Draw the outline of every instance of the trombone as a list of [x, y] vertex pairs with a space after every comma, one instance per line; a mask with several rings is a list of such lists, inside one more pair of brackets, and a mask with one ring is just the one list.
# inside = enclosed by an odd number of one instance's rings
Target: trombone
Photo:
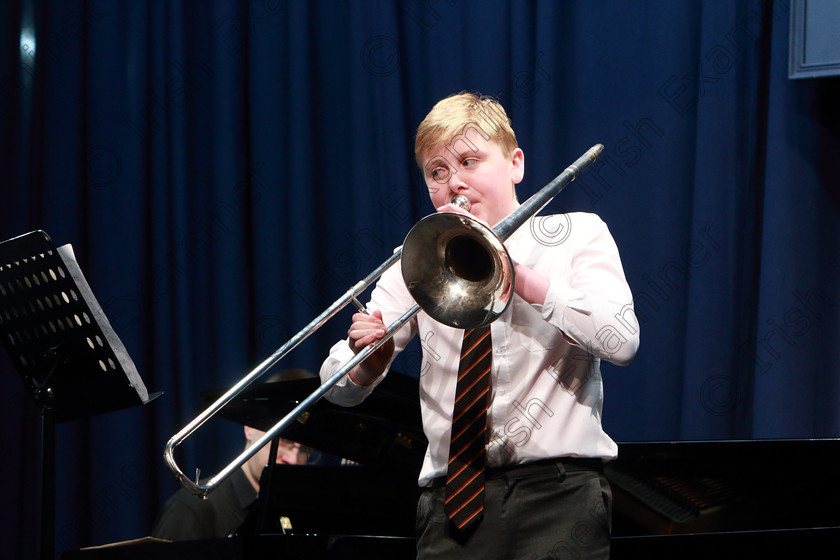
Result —
[[[170, 438], [164, 449], [164, 460], [179, 484], [204, 499], [225, 479], [283, 431], [301, 414], [312, 406], [355, 367], [383, 345], [421, 309], [438, 322], [458, 328], [473, 328], [491, 323], [507, 308], [513, 293], [513, 264], [503, 242], [515, 231], [536, 214], [598, 157], [604, 148], [602, 144], [596, 144], [492, 229], [472, 218], [454, 212], [436, 213], [421, 219], [409, 232], [401, 248], [363, 279], [356, 284], [177, 433]], [[203, 483], [199, 481], [199, 469], [193, 482], [174, 460], [174, 450], [190, 435], [327, 321], [350, 303], [365, 311], [357, 297], [400, 259], [403, 278], [416, 304], [386, 328], [384, 336], [358, 353], [227, 466]], [[456, 194], [451, 203], [469, 209], [467, 198]]]

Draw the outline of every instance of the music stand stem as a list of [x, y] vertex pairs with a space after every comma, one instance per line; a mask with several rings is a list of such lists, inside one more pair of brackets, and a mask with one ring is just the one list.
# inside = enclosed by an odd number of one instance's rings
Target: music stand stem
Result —
[[[55, 459], [56, 453], [56, 418], [54, 406], [49, 402], [42, 407], [42, 468], [41, 525], [41, 560], [54, 560], [55, 552], [55, 547], [56, 471]], [[51, 401], [53, 396], [52, 388], [48, 388], [45, 392], [47, 401]]]

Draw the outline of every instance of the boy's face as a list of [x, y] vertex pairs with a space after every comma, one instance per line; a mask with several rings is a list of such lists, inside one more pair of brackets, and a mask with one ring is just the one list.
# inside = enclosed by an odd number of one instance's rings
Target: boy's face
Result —
[[499, 145], [486, 139], [476, 130], [467, 130], [455, 139], [429, 152], [424, 159], [424, 177], [434, 207], [438, 208], [450, 202], [454, 195], [461, 194], [467, 197], [472, 205], [469, 213], [493, 227], [517, 208], [515, 185], [521, 181], [524, 175], [524, 154], [518, 147], [509, 154], [505, 154]]

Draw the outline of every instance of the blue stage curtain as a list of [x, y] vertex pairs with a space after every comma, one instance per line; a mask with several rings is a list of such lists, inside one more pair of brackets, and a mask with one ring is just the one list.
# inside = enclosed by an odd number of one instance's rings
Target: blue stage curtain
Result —
[[[549, 205], [549, 211], [594, 211], [607, 222], [616, 240], [635, 299], [637, 319], [616, 316], [615, 336], [640, 327], [642, 348], [626, 369], [604, 364], [605, 426], [617, 441], [834, 437], [840, 432], [840, 157], [839, 81], [787, 79], [789, 3], [785, 1], [395, 1], [216, 0], [212, 1], [10, 0], [0, 13], [0, 239], [44, 228], [58, 244], [72, 243], [84, 272], [150, 390], [165, 393], [150, 405], [59, 426], [57, 551], [145, 536], [162, 502], [176, 487], [161, 459], [164, 442], [198, 412], [200, 390], [230, 386], [392, 252], [415, 221], [433, 211], [412, 155], [416, 125], [438, 99], [465, 89], [497, 96], [509, 110], [527, 163], [520, 199], [534, 193], [594, 143], [606, 144], [605, 155]], [[37, 550], [39, 413], [7, 357], [1, 357], [3, 478], [9, 485], [1, 530], [14, 558]], [[221, 420], [181, 448], [181, 465], [208, 473], [238, 453], [243, 443], [239, 427]], [[305, 342], [285, 366], [316, 370], [331, 343], [346, 334], [349, 311]], [[417, 375], [419, 346], [399, 357], [397, 370]]]

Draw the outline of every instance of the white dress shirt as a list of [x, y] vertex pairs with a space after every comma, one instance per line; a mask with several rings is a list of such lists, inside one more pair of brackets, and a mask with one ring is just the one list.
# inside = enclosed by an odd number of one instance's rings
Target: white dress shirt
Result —
[[[509, 307], [491, 326], [493, 353], [487, 451], [489, 467], [567, 456], [612, 459], [617, 455], [617, 446], [603, 430], [601, 420], [603, 392], [600, 370], [601, 358], [623, 366], [631, 361], [639, 345], [639, 327], [615, 243], [603, 221], [592, 213], [572, 213], [533, 218], [512, 234], [505, 244], [514, 262], [527, 266], [551, 280], [544, 305], [531, 305], [515, 294]], [[463, 330], [442, 325], [421, 311], [394, 336], [396, 356], [415, 335], [419, 336], [423, 352], [419, 384], [423, 425], [429, 444], [418, 482], [427, 487], [432, 479], [446, 474], [455, 387]], [[380, 310], [387, 326], [415, 304], [402, 279], [398, 264], [385, 271], [372, 292], [367, 311]], [[382, 378], [368, 386], [357, 386], [346, 376], [325, 396], [332, 402], [348, 407], [359, 403], [371, 392]], [[323, 381], [354, 355], [346, 339], [335, 344], [319, 371]], [[569, 343], [563, 333], [575, 342]]]

